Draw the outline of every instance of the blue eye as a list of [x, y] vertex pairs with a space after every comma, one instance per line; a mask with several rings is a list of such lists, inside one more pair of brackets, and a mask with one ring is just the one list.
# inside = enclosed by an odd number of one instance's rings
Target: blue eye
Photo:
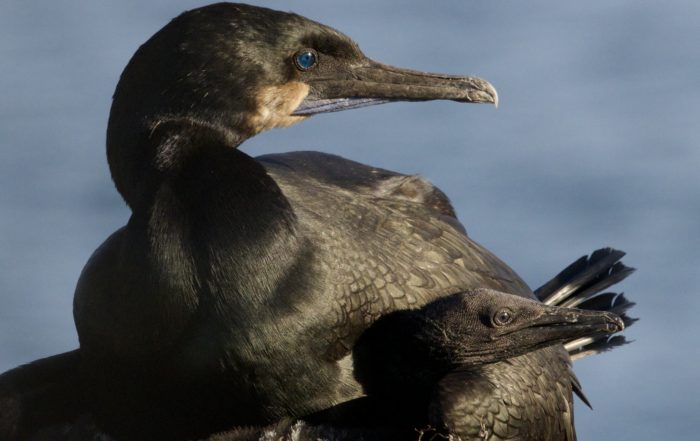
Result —
[[309, 70], [311, 68], [317, 63], [317, 56], [314, 50], [305, 49], [295, 54], [294, 59], [295, 64], [297, 68], [303, 71]]

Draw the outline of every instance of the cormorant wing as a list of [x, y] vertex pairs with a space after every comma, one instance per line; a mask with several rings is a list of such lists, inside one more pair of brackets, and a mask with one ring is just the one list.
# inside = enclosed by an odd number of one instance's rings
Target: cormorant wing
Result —
[[0, 440], [35, 439], [40, 436], [44, 439], [54, 439], [53, 430], [59, 426], [65, 433], [85, 410], [81, 392], [80, 369], [80, 350], [75, 350], [31, 362], [8, 371], [0, 375]]
[[518, 295], [534, 298], [529, 288], [506, 264], [469, 238], [456, 218], [450, 202], [441, 191], [420, 177], [403, 175], [367, 166], [335, 156], [316, 152], [294, 152], [257, 158], [276, 182], [295, 211], [301, 231], [314, 247], [314, 260], [308, 263], [309, 268], [319, 267], [318, 274], [324, 274], [327, 280], [319, 281], [336, 316], [329, 356], [336, 360], [349, 352], [360, 332], [380, 316], [394, 310], [420, 307], [439, 297], [474, 288], [489, 288]]

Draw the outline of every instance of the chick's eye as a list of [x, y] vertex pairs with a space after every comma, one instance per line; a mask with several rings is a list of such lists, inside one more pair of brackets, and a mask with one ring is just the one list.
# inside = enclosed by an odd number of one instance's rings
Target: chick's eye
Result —
[[312, 68], [317, 62], [318, 57], [315, 51], [309, 49], [305, 49], [298, 52], [294, 55], [294, 62], [296, 66], [299, 70], [306, 71]]
[[500, 326], [505, 325], [509, 323], [513, 320], [513, 316], [512, 312], [506, 309], [504, 309], [495, 313], [493, 317], [493, 321], [495, 325]]

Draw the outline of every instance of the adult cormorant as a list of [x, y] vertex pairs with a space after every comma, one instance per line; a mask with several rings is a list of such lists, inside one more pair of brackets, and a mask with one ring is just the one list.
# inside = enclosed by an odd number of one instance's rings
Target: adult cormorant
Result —
[[[74, 312], [81, 348], [67, 357], [82, 364], [80, 379], [97, 420], [116, 436], [128, 439], [189, 439], [240, 424], [265, 424], [287, 416], [303, 416], [363, 395], [362, 387], [353, 376], [351, 350], [359, 335], [378, 318], [395, 310], [418, 308], [438, 298], [476, 288], [493, 289], [532, 299], [535, 295], [510, 268], [467, 236], [445, 194], [421, 178], [374, 168], [326, 154], [303, 152], [252, 158], [236, 148], [248, 138], [267, 129], [292, 125], [314, 114], [395, 101], [452, 100], [462, 102], [497, 103], [496, 90], [487, 82], [477, 78], [423, 73], [384, 65], [367, 59], [352, 40], [337, 31], [297, 15], [246, 5], [221, 3], [186, 12], [176, 18], [140, 47], [122, 74], [114, 96], [108, 127], [107, 154], [114, 183], [133, 212], [128, 224], [108, 238], [86, 263], [75, 293]], [[578, 388], [564, 347], [554, 346], [489, 366], [492, 383], [509, 382], [509, 393], [539, 403], [536, 425], [573, 428], [571, 414], [572, 390]], [[532, 383], [541, 386], [538, 397], [532, 397]], [[559, 434], [538, 439], [565, 439]]]

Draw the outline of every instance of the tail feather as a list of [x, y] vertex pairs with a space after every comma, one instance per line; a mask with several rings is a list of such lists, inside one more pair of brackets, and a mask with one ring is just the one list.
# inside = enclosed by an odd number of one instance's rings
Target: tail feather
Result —
[[627, 328], [639, 319], [631, 317], [626, 313], [637, 304], [628, 300], [623, 293], [603, 293], [580, 303], [576, 307], [583, 309], [602, 311], [609, 311], [619, 316], [623, 321]]
[[[589, 256], [583, 256], [571, 264], [549, 281], [535, 291], [535, 293], [541, 302], [551, 305], [560, 305], [566, 300], [597, 283], [602, 282], [609, 277], [612, 269], [626, 253], [610, 248], [604, 248], [595, 251]], [[625, 278], [630, 272], [623, 272]], [[605, 289], [610, 284], [600, 289]], [[621, 271], [618, 268], [615, 272]]]
[[609, 268], [622, 258], [626, 253], [609, 248], [605, 248], [596, 251], [589, 256], [583, 256], [568, 266], [553, 278], [535, 291], [538, 297], [543, 303], [550, 304], [559, 304], [561, 300], [568, 297], [588, 281], [595, 280], [598, 275], [606, 269]]
[[588, 341], [579, 342], [575, 340], [566, 344], [565, 347], [569, 352], [571, 360], [575, 362], [576, 361], [589, 356], [598, 354], [609, 351], [615, 348], [632, 342], [632, 340], [627, 340], [623, 335], [617, 335], [615, 336], [609, 336], [606, 340], [605, 338], [597, 339], [585, 339]]
[[[628, 300], [623, 294], [602, 291], [628, 277], [636, 269], [625, 266], [620, 260], [626, 253], [610, 248], [605, 248], [594, 251], [590, 256], [583, 256], [567, 267], [553, 278], [534, 292], [544, 304], [602, 311], [607, 311], [617, 314], [623, 321], [627, 328], [639, 319], [628, 316], [628, 311], [636, 304]], [[608, 351], [629, 342], [624, 336], [607, 334], [576, 339], [565, 344], [566, 348], [573, 360]]]
[[625, 266], [622, 262], [616, 262], [607, 272], [602, 274], [597, 277], [598, 280], [588, 285], [582, 287], [566, 300], [562, 301], [561, 306], [570, 307], [577, 307], [587, 300], [593, 298], [604, 290], [620, 282], [633, 273], [636, 269]]

